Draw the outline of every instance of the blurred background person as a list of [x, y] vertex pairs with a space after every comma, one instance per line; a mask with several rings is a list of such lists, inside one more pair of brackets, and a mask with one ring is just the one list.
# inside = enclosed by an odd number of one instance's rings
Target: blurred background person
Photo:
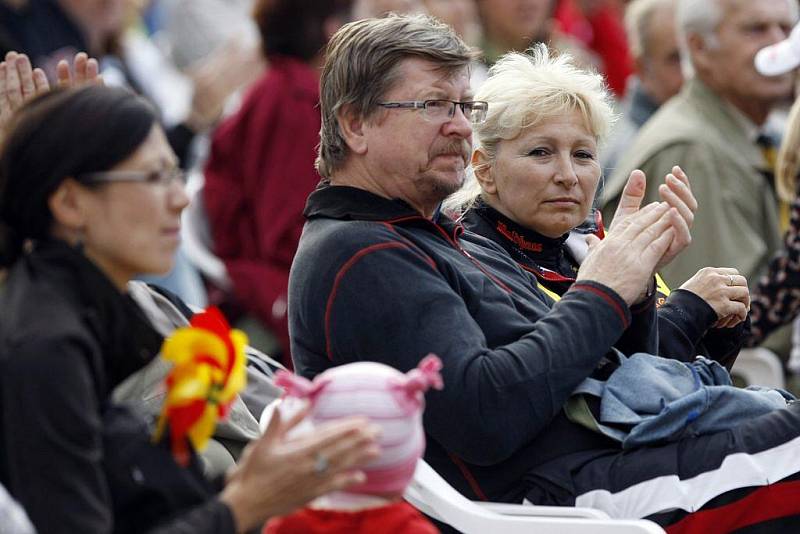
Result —
[[554, 50], [569, 52], [581, 66], [593, 66], [596, 70], [600, 61], [580, 41], [560, 31], [556, 25], [554, 17], [557, 4], [557, 0], [477, 0], [478, 9], [483, 29], [483, 37], [482, 48], [486, 65], [491, 66], [500, 56], [510, 51], [523, 51], [536, 43], [544, 43]]
[[252, 17], [254, 0], [153, 0], [147, 14], [152, 23], [155, 40], [161, 49], [169, 56], [176, 67], [182, 70], [189, 68], [223, 46], [237, 46], [258, 52], [259, 48], [259, 39], [258, 30]]
[[603, 150], [604, 175], [609, 176], [620, 157], [631, 145], [641, 127], [655, 112], [660, 106], [679, 91], [683, 82], [675, 23], [675, 10], [676, 0], [634, 0], [629, 2], [625, 14], [625, 26], [631, 54], [634, 60], [636, 74], [629, 79], [625, 97], [620, 106], [620, 116]]
[[303, 210], [307, 198], [321, 179], [314, 166], [320, 126], [319, 99], [319, 69], [323, 48], [332, 34], [352, 17], [352, 0], [259, 0], [255, 7], [255, 19], [261, 35], [261, 49], [270, 66], [252, 86], [237, 113], [225, 120], [216, 130], [204, 172], [205, 182], [202, 198], [210, 226], [214, 251], [223, 261], [233, 286], [233, 294], [228, 296], [228, 303], [241, 308], [240, 326], [248, 332], [254, 345], [280, 358], [286, 366], [291, 366], [286, 310], [289, 270], [304, 223]]
[[428, 13], [432, 16], [450, 25], [462, 38], [468, 45], [475, 46], [479, 46], [482, 38], [480, 21], [478, 16], [476, 0], [423, 0], [423, 4]]
[[424, 13], [425, 9], [422, 0], [355, 0], [353, 8], [353, 19], [356, 20], [367, 18], [381, 17], [389, 13], [406, 14]]

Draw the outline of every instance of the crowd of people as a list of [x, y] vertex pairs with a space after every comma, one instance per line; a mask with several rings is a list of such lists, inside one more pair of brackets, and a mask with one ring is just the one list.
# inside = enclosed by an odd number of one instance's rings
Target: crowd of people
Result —
[[[0, 518], [15, 534], [73, 532], [367, 532], [379, 525], [400, 532], [436, 532], [436, 527], [401, 499], [420, 456], [470, 500], [595, 507], [615, 518], [648, 518], [671, 532], [786, 532], [800, 526], [800, 506], [792, 496], [800, 476], [800, 405], [787, 390], [734, 387], [730, 373], [742, 347], [765, 346], [787, 359], [790, 326], [800, 312], [800, 99], [793, 103], [800, 55], [799, 4], [794, 0], [443, 0], [0, 0], [0, 433]], [[248, 332], [247, 381], [206, 449], [192, 452], [187, 466], [175, 459], [166, 440], [152, 438], [169, 367], [159, 356], [163, 340], [211, 301]], [[205, 244], [222, 263], [229, 284], [215, 285], [181, 247], [182, 217], [190, 202], [206, 228]]]

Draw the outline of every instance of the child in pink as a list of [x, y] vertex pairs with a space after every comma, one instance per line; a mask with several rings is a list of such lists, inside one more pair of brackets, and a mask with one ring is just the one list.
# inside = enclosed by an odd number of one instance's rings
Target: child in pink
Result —
[[402, 499], [403, 492], [411, 480], [418, 460], [424, 452], [425, 442], [422, 420], [424, 405], [423, 392], [430, 388], [442, 389], [441, 361], [435, 355], [428, 355], [417, 368], [405, 374], [385, 365], [373, 362], [360, 362], [329, 369], [311, 381], [285, 372], [279, 372], [275, 382], [286, 390], [286, 396], [308, 400], [311, 404], [310, 420], [313, 424], [356, 415], [366, 417], [374, 424], [380, 425], [382, 432], [378, 443], [381, 449], [381, 455], [365, 467], [366, 481], [345, 491], [331, 493], [317, 499], [301, 510], [286, 516], [272, 519], [266, 526], [263, 534], [370, 533], [392, 533], [431, 534], [439, 532], [424, 516]]

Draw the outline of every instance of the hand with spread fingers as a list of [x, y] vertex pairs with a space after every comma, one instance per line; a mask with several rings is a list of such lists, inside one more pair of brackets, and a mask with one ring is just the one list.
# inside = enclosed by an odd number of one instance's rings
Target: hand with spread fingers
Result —
[[4, 61], [0, 62], [0, 139], [14, 112], [23, 105], [35, 97], [48, 91], [50, 87], [44, 72], [40, 68], [33, 69], [29, 58], [24, 54], [11, 51], [6, 54]]
[[682, 285], [681, 289], [688, 290], [700, 297], [714, 309], [718, 318], [715, 328], [730, 328], [745, 320], [750, 308], [750, 295], [746, 278], [733, 268], [723, 268], [705, 267]]
[[[33, 68], [28, 55], [10, 51], [0, 65], [0, 141], [15, 111], [32, 99], [50, 90], [50, 84], [43, 70], [39, 68]], [[61, 60], [57, 66], [58, 86], [63, 87], [70, 87], [87, 83], [103, 83], [97, 60], [89, 57], [86, 53], [80, 52], [74, 57], [72, 69], [66, 60]]]
[[103, 85], [103, 80], [102, 76], [99, 72], [99, 64], [96, 58], [91, 58], [84, 52], [79, 52], [74, 56], [72, 69], [68, 61], [64, 60], [59, 61], [56, 68], [57, 72], [57, 78], [59, 87], [69, 87], [91, 83]]
[[[659, 186], [659, 195], [661, 200], [676, 210], [681, 217], [675, 220], [675, 235], [669, 249], [655, 268], [658, 269], [669, 263], [673, 258], [691, 243], [691, 229], [698, 204], [692, 192], [688, 177], [679, 166], [674, 166], [671, 173], [667, 174], [664, 183]], [[623, 191], [609, 232], [613, 231], [622, 221], [639, 211], [646, 189], [646, 176], [641, 170], [634, 170], [631, 174]]]
[[286, 436], [307, 414], [309, 409], [303, 409], [283, 422], [279, 410], [275, 411], [263, 436], [248, 446], [239, 463], [228, 477], [227, 483], [220, 499], [229, 506], [235, 519], [238, 532], [246, 532], [259, 525], [268, 518], [283, 515], [321, 495], [363, 482], [366, 475], [357, 469], [378, 456], [379, 450], [375, 442], [380, 430], [363, 418], [348, 418], [317, 426], [312, 431], [296, 437]]

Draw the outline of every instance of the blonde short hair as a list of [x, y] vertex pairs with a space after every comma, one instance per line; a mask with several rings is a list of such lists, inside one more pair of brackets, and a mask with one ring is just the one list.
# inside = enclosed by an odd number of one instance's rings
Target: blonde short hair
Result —
[[[489, 71], [489, 76], [475, 96], [475, 100], [486, 100], [489, 104], [486, 120], [474, 127], [474, 148], [483, 152], [491, 164], [496, 156], [497, 143], [515, 138], [525, 129], [536, 126], [546, 120], [578, 110], [583, 116], [590, 131], [600, 144], [606, 136], [615, 118], [612, 98], [601, 75], [576, 66], [571, 56], [566, 53], [552, 57], [546, 45], [539, 44], [524, 53], [511, 52], [501, 57]], [[458, 211], [470, 207], [482, 191], [473, 170], [468, 175], [463, 187], [445, 201], [445, 209]]]

